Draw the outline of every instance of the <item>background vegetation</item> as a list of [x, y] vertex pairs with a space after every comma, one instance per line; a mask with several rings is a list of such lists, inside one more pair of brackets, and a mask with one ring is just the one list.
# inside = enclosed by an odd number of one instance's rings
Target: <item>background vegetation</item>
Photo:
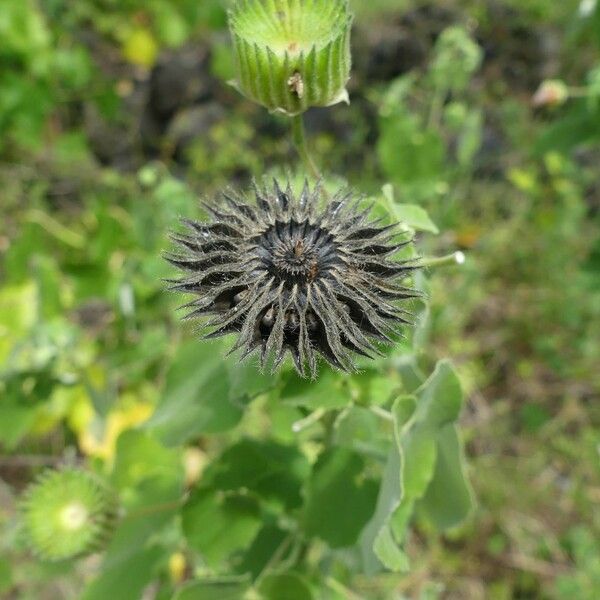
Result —
[[[237, 571], [260, 574], [274, 561], [293, 563], [289, 547], [278, 557], [268, 549], [281, 547], [280, 529], [264, 525], [258, 542], [254, 503], [239, 498], [216, 505], [203, 481], [221, 491], [238, 485], [256, 491], [261, 511], [284, 515], [305, 498], [307, 529], [335, 548], [354, 541], [379, 474], [366, 471], [359, 456], [378, 456], [381, 425], [360, 411], [385, 401], [391, 380], [378, 370], [348, 381], [323, 374], [317, 390], [304, 388], [287, 372], [276, 382], [221, 360], [221, 348], [197, 343], [192, 327], [177, 322], [178, 298], [165, 293], [162, 278], [173, 274], [161, 257], [181, 216], [199, 216], [198, 199], [226, 185], [246, 185], [252, 176], [296, 164], [284, 122], [241, 98], [224, 83], [233, 75], [224, 3], [216, 0], [3, 0], [0, 10], [0, 555], [0, 597], [24, 599], [87, 598], [205, 598], [185, 587], [193, 577], [231, 572], [222, 566], [235, 554]], [[600, 369], [600, 8], [592, 1], [450, 1], [425, 4], [405, 0], [356, 1], [352, 105], [311, 111], [306, 118], [319, 164], [384, 205], [399, 206], [416, 231], [422, 256], [465, 251], [467, 264], [430, 270], [428, 326], [419, 328], [414, 352], [398, 369], [405, 389], [407, 372], [431, 373], [438, 359], [452, 357], [467, 400], [460, 422], [477, 505], [466, 523], [442, 535], [419, 513], [403, 548], [412, 566], [407, 573], [354, 576], [347, 555], [327, 558], [318, 544], [304, 560], [315, 569], [299, 575], [279, 573], [261, 581], [266, 598], [306, 598], [311, 584], [316, 598], [597, 598], [600, 587]], [[81, 462], [109, 479], [140, 517], [119, 530], [108, 555], [52, 564], [35, 559], [20, 539], [17, 498], [42, 467]], [[330, 461], [341, 485], [321, 489], [318, 476], [303, 484], [328, 426], [309, 418], [324, 397], [340, 409], [351, 396], [355, 413], [337, 430]], [[281, 463], [290, 477], [270, 489], [244, 480], [246, 468], [279, 477]], [[333, 524], [328, 531], [310, 523], [311, 506], [330, 499]], [[569, 99], [541, 93], [531, 102], [542, 81], [566, 80]], [[338, 506], [352, 497], [349, 523], [335, 523]], [[183, 508], [177, 502], [187, 490], [194, 500]], [[289, 446], [299, 439], [302, 453], [290, 455]]]

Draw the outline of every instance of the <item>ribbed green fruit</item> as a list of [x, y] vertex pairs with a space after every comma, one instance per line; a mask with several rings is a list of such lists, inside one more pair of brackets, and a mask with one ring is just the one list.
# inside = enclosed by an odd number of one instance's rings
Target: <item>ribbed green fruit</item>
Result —
[[229, 14], [229, 24], [234, 44], [238, 79], [233, 83], [245, 96], [275, 112], [281, 112], [291, 116], [297, 115], [314, 106], [328, 106], [348, 100], [346, 85], [349, 78], [351, 65], [350, 38], [352, 19], [347, 0], [239, 0]]
[[92, 473], [72, 468], [61, 470], [47, 470], [27, 489], [21, 504], [21, 511], [26, 539], [32, 551], [43, 560], [55, 561], [68, 559], [87, 554], [101, 549], [112, 533], [116, 524], [117, 510], [116, 500], [109, 488]]

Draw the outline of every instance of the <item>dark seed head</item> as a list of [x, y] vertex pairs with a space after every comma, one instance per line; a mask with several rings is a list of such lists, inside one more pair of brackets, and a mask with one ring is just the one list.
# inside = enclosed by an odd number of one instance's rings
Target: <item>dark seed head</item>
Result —
[[194, 294], [197, 298], [185, 306], [191, 310], [188, 317], [210, 317], [204, 324], [210, 330], [207, 339], [236, 333], [237, 340], [231, 351], [241, 350], [241, 359], [259, 350], [262, 368], [270, 360], [275, 371], [289, 351], [299, 375], [316, 377], [318, 353], [335, 367], [345, 371], [355, 370], [353, 355], [380, 354], [377, 342], [390, 343], [408, 314], [397, 302], [418, 296], [414, 290], [403, 286], [398, 282], [416, 267], [414, 261], [392, 261], [393, 255], [412, 240], [399, 240], [394, 226], [383, 226], [369, 218], [369, 209], [360, 211], [352, 194], [338, 193], [322, 208], [319, 185], [310, 191], [307, 183], [297, 199], [288, 185], [283, 192], [276, 181], [272, 191], [255, 188], [257, 202], [251, 203], [237, 195], [225, 194], [223, 204], [205, 206], [211, 218], [208, 222], [185, 221], [191, 232], [173, 237], [183, 249], [183, 253], [167, 257], [170, 262], [186, 272], [185, 276], [172, 282], [172, 289]]

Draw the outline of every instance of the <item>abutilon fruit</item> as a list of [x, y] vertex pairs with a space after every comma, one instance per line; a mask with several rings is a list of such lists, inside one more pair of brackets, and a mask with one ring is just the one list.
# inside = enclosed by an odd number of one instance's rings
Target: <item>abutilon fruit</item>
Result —
[[348, 102], [347, 83], [350, 76], [351, 63], [350, 40], [352, 17], [347, 0], [238, 0], [229, 12], [229, 26], [233, 42], [238, 79], [233, 83], [243, 95], [273, 111], [292, 116], [297, 115], [314, 106], [329, 106], [343, 101]]
[[34, 553], [43, 560], [54, 561], [64, 560], [88, 554], [102, 549], [112, 533], [116, 523], [118, 506], [115, 496], [105, 483], [91, 473], [76, 468], [67, 468], [59, 470], [47, 469], [27, 489], [21, 502], [21, 512], [26, 541]]
[[414, 259], [394, 260], [393, 255], [413, 241], [402, 237], [395, 225], [384, 225], [370, 217], [370, 208], [360, 208], [361, 201], [351, 191], [340, 191], [323, 206], [320, 183], [311, 190], [307, 183], [297, 199], [288, 183], [285, 192], [275, 180], [272, 191], [255, 186], [256, 201], [252, 202], [234, 192], [225, 193], [222, 203], [204, 204], [210, 218], [207, 222], [185, 221], [190, 233], [174, 235], [174, 240], [183, 250], [166, 258], [185, 273], [182, 278], [170, 281], [172, 290], [193, 294], [197, 297], [183, 307], [190, 310], [186, 318], [208, 318], [203, 325], [209, 329], [206, 339], [233, 334], [238, 337], [230, 352], [241, 351], [241, 359], [259, 351], [262, 369], [269, 363], [274, 372], [289, 352], [299, 375], [317, 376], [317, 354], [338, 369], [349, 372], [356, 370], [353, 355], [372, 356], [381, 353], [377, 343], [392, 343], [400, 325], [408, 324], [410, 314], [397, 303], [419, 296], [401, 281], [417, 266]]

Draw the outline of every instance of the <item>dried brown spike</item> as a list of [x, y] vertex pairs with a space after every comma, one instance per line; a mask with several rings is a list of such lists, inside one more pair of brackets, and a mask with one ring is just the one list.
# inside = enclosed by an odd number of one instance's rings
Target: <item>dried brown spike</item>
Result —
[[317, 376], [317, 353], [334, 367], [346, 371], [355, 371], [354, 355], [370, 356], [380, 353], [376, 343], [389, 343], [401, 325], [408, 323], [406, 311], [397, 306], [398, 302], [417, 297], [418, 293], [399, 284], [399, 280], [416, 268], [415, 261], [398, 261], [390, 258], [412, 240], [399, 240], [392, 227], [369, 219], [369, 210], [360, 212], [355, 198], [345, 190], [337, 194], [324, 206], [320, 206], [320, 185], [311, 191], [306, 183], [299, 198], [294, 197], [289, 184], [284, 189], [275, 181], [272, 191], [254, 186], [256, 201], [251, 203], [242, 196], [228, 192], [222, 204], [206, 206], [211, 219], [203, 223], [185, 221], [191, 231], [173, 238], [181, 248], [181, 253], [170, 255], [167, 260], [186, 273], [181, 279], [172, 282], [172, 289], [194, 294], [197, 298], [185, 305], [190, 311], [188, 317], [211, 317], [203, 325], [209, 329], [208, 339], [236, 333], [237, 340], [231, 351], [241, 350], [242, 359], [258, 351], [262, 367], [269, 363], [277, 367], [289, 351], [299, 375]]

